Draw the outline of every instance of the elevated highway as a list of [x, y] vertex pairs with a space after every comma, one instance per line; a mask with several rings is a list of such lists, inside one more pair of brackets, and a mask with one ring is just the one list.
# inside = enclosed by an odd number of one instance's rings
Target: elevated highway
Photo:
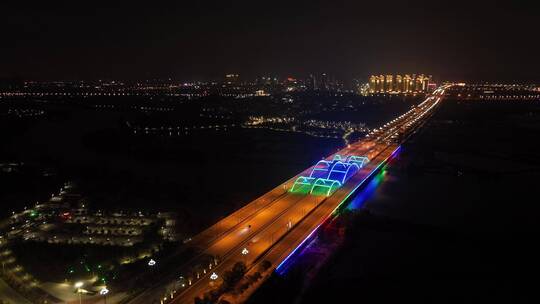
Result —
[[[254, 267], [264, 260], [270, 261], [278, 272], [290, 262], [295, 253], [317, 230], [326, 221], [331, 218], [337, 209], [344, 203], [399, 150], [401, 142], [407, 139], [432, 113], [443, 97], [446, 87], [441, 87], [419, 105], [370, 133], [365, 139], [349, 145], [336, 153], [327, 157], [322, 164], [328, 164], [327, 171], [318, 164], [309, 168], [278, 186], [262, 196], [221, 220], [190, 240], [189, 245], [199, 249], [199, 253], [195, 258], [169, 277], [164, 278], [153, 287], [128, 303], [193, 303], [193, 299], [212, 289], [221, 279], [220, 275], [232, 268], [235, 263], [241, 261], [250, 267]], [[336, 166], [344, 168], [357, 168], [350, 174], [344, 170], [337, 170]], [[343, 174], [338, 177], [333, 177], [335, 172]], [[177, 281], [182, 276], [182, 282]], [[330, 166], [335, 170], [331, 172]]]

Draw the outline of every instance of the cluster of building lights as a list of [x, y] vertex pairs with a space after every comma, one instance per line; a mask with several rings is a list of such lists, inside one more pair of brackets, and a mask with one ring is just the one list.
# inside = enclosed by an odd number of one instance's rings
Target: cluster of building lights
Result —
[[133, 134], [146, 135], [157, 135], [180, 136], [186, 136], [191, 134], [195, 132], [208, 131], [226, 131], [229, 129], [237, 127], [237, 124], [233, 123], [228, 124], [217, 124], [194, 126], [166, 126], [154, 127], [144, 126], [146, 127], [138, 126], [133, 126]]
[[[347, 144], [349, 136], [356, 132], [369, 132], [369, 130], [364, 123], [353, 123], [349, 121], [324, 121], [311, 119], [303, 121], [297, 119], [293, 117], [274, 117], [252, 116], [244, 123], [244, 127], [253, 128], [264, 128], [272, 130], [303, 133], [315, 137], [338, 138], [342, 138]], [[319, 132], [315, 129], [319, 129], [324, 132]]]
[[374, 75], [370, 76], [368, 86], [369, 94], [378, 94], [383, 93], [398, 94], [421, 93], [426, 93], [435, 88], [435, 84], [432, 83], [432, 76], [426, 76], [422, 74], [418, 75], [414, 74], [411, 75], [407, 74], [403, 76], [399, 75], [392, 75]]
[[459, 99], [472, 100], [503, 101], [533, 101], [540, 100], [540, 88], [535, 85], [507, 84], [469, 84], [469, 85], [453, 88], [450, 92], [451, 95]]

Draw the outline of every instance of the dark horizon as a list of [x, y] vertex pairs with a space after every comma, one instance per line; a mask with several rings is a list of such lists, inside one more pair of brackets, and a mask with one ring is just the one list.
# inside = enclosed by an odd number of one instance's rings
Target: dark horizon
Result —
[[294, 3], [275, 2], [266, 6], [241, 1], [226, 3], [195, 3], [143, 6], [132, 3], [124, 6], [110, 7], [100, 4], [41, 4], [29, 7], [10, 3], [3, 11], [0, 32], [6, 45], [0, 49], [0, 78], [16, 78], [28, 80], [87, 80], [108, 79], [131, 80], [151, 79], [204, 80], [220, 79], [226, 73], [237, 73], [248, 80], [257, 76], [299, 77], [325, 72], [339, 79], [366, 78], [369, 74], [403, 73], [420, 73], [431, 74], [442, 80], [487, 81], [518, 81], [539, 82], [540, 66], [537, 56], [540, 46], [535, 40], [536, 22], [540, 14], [529, 4], [504, 3], [504, 5], [481, 1], [475, 3], [455, 2], [451, 5], [432, 3], [409, 4], [389, 1], [384, 4], [364, 4], [347, 1], [298, 1]]

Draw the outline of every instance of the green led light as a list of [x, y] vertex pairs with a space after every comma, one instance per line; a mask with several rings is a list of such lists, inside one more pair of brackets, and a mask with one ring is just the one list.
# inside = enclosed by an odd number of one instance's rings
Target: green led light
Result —
[[294, 193], [299, 193], [306, 194], [310, 192], [311, 190], [312, 185], [316, 178], [301, 176], [297, 178], [290, 191]]
[[311, 188], [310, 193], [316, 195], [323, 195], [328, 196], [334, 191], [341, 186], [341, 183], [335, 180], [330, 180], [326, 179], [318, 178], [313, 184]]

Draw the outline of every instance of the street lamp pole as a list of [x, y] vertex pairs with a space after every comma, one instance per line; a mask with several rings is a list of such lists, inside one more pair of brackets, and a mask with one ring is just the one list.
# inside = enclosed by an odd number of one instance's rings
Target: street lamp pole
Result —
[[214, 287], [212, 286], [214, 286], [215, 282], [218, 278], [219, 276], [215, 273], [217, 272], [213, 272], [210, 276], [210, 286]]
[[106, 286], [102, 288], [99, 292], [99, 294], [101, 294], [102, 295], [104, 299], [104, 303], [106, 304], [107, 302], [106, 297], [109, 292], [109, 291]]
[[244, 257], [244, 263], [247, 267], [247, 255], [249, 252], [247, 248], [244, 248], [241, 253]]
[[81, 293], [82, 293], [81, 287], [85, 284], [82, 282], [76, 282], [75, 285], [76, 289], [77, 287], [77, 291], [79, 298], [79, 304], [82, 304], [82, 297]]

